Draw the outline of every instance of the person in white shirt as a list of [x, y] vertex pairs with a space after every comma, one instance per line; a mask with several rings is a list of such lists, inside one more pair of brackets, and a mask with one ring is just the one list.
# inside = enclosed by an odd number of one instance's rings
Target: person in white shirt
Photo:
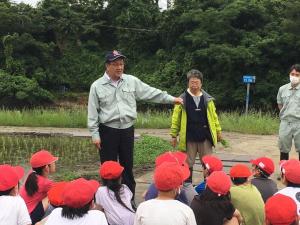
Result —
[[191, 208], [175, 199], [176, 195], [180, 193], [180, 188], [184, 180], [188, 177], [190, 172], [188, 167], [185, 169], [177, 163], [169, 162], [165, 162], [159, 166], [155, 169], [154, 178], [154, 183], [159, 192], [158, 193], [158, 198], [149, 200], [140, 204], [137, 210], [135, 218], [134, 225], [196, 225], [196, 222], [194, 214]]
[[98, 210], [92, 210], [94, 207], [94, 196], [99, 186], [98, 182], [94, 180], [86, 180], [80, 177], [79, 179], [72, 181], [65, 186], [62, 197], [64, 204], [61, 208], [57, 208], [49, 215], [48, 219], [45, 224], [48, 225], [69, 225], [73, 224], [80, 225], [108, 225], [104, 213]]
[[23, 199], [18, 195], [19, 181], [24, 175], [24, 169], [19, 166], [13, 167], [9, 165], [0, 165], [0, 224], [7, 225], [31, 225], [31, 220], [25, 203]]
[[281, 180], [282, 182], [286, 187], [282, 189], [276, 193], [274, 194], [280, 194], [291, 197], [295, 202], [297, 205], [297, 209], [298, 215], [300, 215], [300, 211], [299, 213], [300, 207], [300, 161], [299, 161], [295, 159], [291, 159], [286, 161], [282, 160], [280, 165], [281, 171]]
[[100, 205], [104, 210], [107, 220], [110, 225], [133, 225], [134, 220], [135, 212], [131, 204], [131, 200], [133, 195], [129, 188], [125, 184], [121, 184], [121, 179], [122, 173], [124, 169], [118, 162], [112, 161], [106, 161], [101, 165], [99, 170], [99, 174], [102, 180], [104, 186], [99, 187], [97, 192], [95, 196], [96, 200], [96, 204]]

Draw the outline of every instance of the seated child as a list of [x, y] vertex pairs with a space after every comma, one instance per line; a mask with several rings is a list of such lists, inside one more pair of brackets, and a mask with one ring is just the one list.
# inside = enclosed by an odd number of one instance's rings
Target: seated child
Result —
[[299, 198], [300, 188], [300, 161], [299, 161], [295, 159], [291, 159], [286, 161], [281, 161], [281, 180], [282, 182], [286, 187], [277, 192], [276, 194], [280, 193], [280, 194], [288, 196], [294, 200], [297, 206], [297, 210], [299, 216], [300, 214], [300, 201], [299, 203], [300, 197]]
[[29, 211], [32, 222], [33, 225], [42, 219], [44, 216], [49, 204], [48, 203], [47, 193], [53, 184], [52, 180], [48, 179], [49, 173], [54, 173], [56, 169], [55, 164], [58, 158], [53, 156], [51, 153], [45, 150], [40, 150], [32, 155], [30, 162], [32, 169], [31, 173], [28, 176], [26, 180], [24, 185], [21, 187], [20, 192], [21, 197], [23, 198]]
[[195, 197], [191, 205], [191, 207], [194, 212], [196, 219], [197, 225], [207, 225], [205, 224], [214, 225], [223, 225], [224, 221], [228, 224], [234, 224], [238, 225], [238, 219], [241, 221], [240, 215], [231, 202], [230, 195], [229, 191], [231, 186], [231, 181], [229, 176], [225, 172], [221, 171], [215, 171], [208, 176], [206, 180], [207, 184], [206, 189], [202, 193], [202, 194]]
[[92, 210], [94, 207], [94, 197], [97, 190], [99, 186], [98, 182], [94, 180], [86, 180], [82, 178], [79, 178], [68, 183], [65, 187], [62, 194], [63, 204], [62, 208], [57, 208], [53, 210], [45, 224], [46, 225], [69, 225], [73, 224], [80, 225], [108, 225], [104, 213], [98, 210]]
[[249, 182], [249, 177], [251, 176], [251, 172], [249, 168], [245, 165], [241, 164], [235, 164], [230, 170], [230, 176], [232, 181], [234, 185], [231, 187], [230, 191], [231, 197], [231, 201], [235, 208], [238, 209], [241, 214], [244, 221], [244, 224], [249, 225], [264, 225], [265, 216], [264, 213], [264, 203], [260, 193], [254, 185]]
[[[165, 162], [175, 162], [188, 169], [188, 165], [186, 164], [187, 156], [185, 153], [179, 151], [175, 152], [170, 152], [170, 151], [162, 154], [157, 157], [156, 160], [155, 165], [156, 167], [160, 165]], [[195, 195], [197, 195], [197, 194], [192, 185], [190, 182], [184, 182], [179, 195], [175, 197], [177, 198], [176, 199], [185, 204], [190, 205]], [[153, 182], [148, 188], [144, 195], [144, 197], [145, 201], [156, 198], [158, 194], [158, 191]]]
[[276, 194], [268, 199], [265, 205], [265, 211], [266, 219], [265, 224], [268, 225], [298, 225], [299, 221], [298, 215], [297, 212], [297, 206], [293, 199], [287, 196], [280, 194]]
[[196, 225], [195, 217], [193, 212], [190, 207], [174, 199], [178, 195], [180, 191], [180, 187], [190, 174], [189, 168], [185, 169], [180, 165], [176, 162], [166, 162], [155, 168], [154, 176], [154, 183], [158, 191], [158, 195], [156, 199], [152, 199], [141, 203], [138, 207], [136, 213], [134, 225]]
[[274, 171], [274, 164], [272, 160], [272, 159], [265, 157], [261, 157], [250, 161], [253, 167], [253, 174], [254, 178], [251, 179], [251, 183], [258, 189], [261, 194], [264, 201], [265, 202], [270, 197], [274, 195], [278, 190], [277, 185], [273, 180], [269, 178], [270, 176]]
[[207, 177], [212, 173], [215, 171], [222, 171], [223, 169], [223, 165], [221, 160], [215, 156], [211, 155], [205, 155], [207, 156], [203, 156], [201, 160], [201, 164], [203, 169], [203, 175], [204, 181], [199, 184], [195, 187], [196, 192], [200, 195], [205, 189], [206, 187], [206, 177]]
[[122, 173], [124, 169], [118, 162], [112, 161], [106, 161], [101, 165], [99, 170], [99, 174], [102, 180], [104, 186], [99, 187], [96, 193], [95, 200], [96, 198], [96, 203], [100, 205], [104, 210], [107, 220], [110, 225], [120, 225], [118, 224], [127, 225], [133, 225], [135, 213], [134, 209], [132, 208], [131, 201], [133, 195], [129, 188], [125, 184], [121, 184], [121, 179]]
[[48, 216], [55, 208], [62, 207], [63, 205], [63, 203], [62, 194], [65, 187], [68, 183], [69, 182], [61, 181], [63, 182], [58, 182], [54, 184], [53, 185], [50, 189], [47, 194], [49, 202], [49, 206], [47, 212], [48, 215], [45, 215], [45, 218], [36, 224], [37, 225], [44, 225], [46, 222], [48, 218]]
[[31, 225], [31, 220], [27, 209], [24, 201], [18, 194], [19, 185], [19, 181], [24, 175], [24, 169], [19, 166], [15, 167], [8, 165], [0, 165], [0, 224], [7, 225]]

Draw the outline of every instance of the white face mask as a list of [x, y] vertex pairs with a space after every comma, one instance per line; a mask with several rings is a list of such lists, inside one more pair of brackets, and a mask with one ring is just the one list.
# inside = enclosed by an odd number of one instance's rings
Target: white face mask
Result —
[[290, 82], [293, 84], [298, 84], [300, 82], [300, 78], [299, 77], [293, 76], [290, 75]]

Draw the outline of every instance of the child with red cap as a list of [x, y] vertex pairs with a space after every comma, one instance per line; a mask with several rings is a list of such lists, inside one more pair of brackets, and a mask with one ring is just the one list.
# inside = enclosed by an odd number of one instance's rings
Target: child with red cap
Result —
[[[48, 214], [52, 214], [51, 213], [55, 208], [62, 207], [63, 205], [63, 201], [62, 196], [64, 189], [68, 183], [69, 182], [62, 181], [60, 182], [56, 182], [50, 189], [47, 194], [49, 202], [50, 203], [47, 212]], [[44, 219], [39, 222], [36, 223], [36, 225], [44, 225], [46, 222], [48, 218], [48, 216], [47, 215]]]
[[158, 190], [158, 197], [144, 202], [140, 204], [137, 210], [135, 218], [134, 225], [196, 225], [195, 217], [193, 212], [190, 207], [174, 199], [180, 191], [180, 187], [183, 183], [189, 176], [190, 172], [187, 166], [187, 170], [186, 170], [175, 162], [164, 162], [155, 169], [154, 176], [154, 181], [155, 185]]
[[49, 215], [48, 219], [44, 225], [69, 225], [73, 224], [80, 225], [107, 225], [107, 221], [105, 217], [104, 213], [98, 210], [90, 210], [94, 208], [94, 197], [97, 190], [99, 186], [98, 182], [94, 180], [86, 180], [82, 178], [79, 178], [68, 183], [65, 187], [62, 194], [63, 206], [59, 208], [54, 209], [53, 212]]
[[[169, 151], [162, 154], [157, 157], [155, 163], [156, 167], [160, 165], [165, 162], [174, 162], [184, 167], [188, 167], [187, 163], [186, 162], [187, 158], [187, 154], [184, 153], [179, 151], [173, 152]], [[183, 185], [181, 188], [180, 194], [176, 197], [177, 200], [185, 204], [190, 205], [194, 197], [197, 193], [194, 189], [193, 185], [189, 182], [184, 181]], [[146, 201], [152, 199], [156, 198], [158, 194], [158, 191], [153, 182], [152, 184], [150, 184], [147, 190], [144, 195], [144, 198]]]
[[191, 207], [194, 212], [197, 224], [198, 225], [223, 225], [225, 221], [228, 224], [239, 224], [238, 218], [241, 220], [239, 212], [235, 208], [231, 202], [230, 197], [230, 193], [231, 181], [229, 177], [225, 172], [221, 171], [215, 171], [208, 176], [206, 180], [207, 187], [199, 197], [199, 195], [195, 197], [191, 205]]
[[299, 219], [297, 213], [297, 206], [293, 199], [287, 196], [280, 194], [276, 194], [268, 199], [265, 205], [265, 211], [266, 219], [265, 224], [268, 225], [298, 225], [299, 223]]
[[99, 170], [99, 174], [102, 180], [104, 186], [99, 187], [96, 194], [96, 203], [100, 205], [104, 210], [107, 220], [110, 225], [120, 225], [118, 224], [127, 225], [133, 225], [134, 221], [135, 212], [131, 204], [131, 200], [133, 195], [129, 188], [125, 184], [121, 184], [121, 179], [124, 168], [118, 162], [112, 161], [106, 161], [101, 165]]
[[269, 178], [271, 174], [273, 174], [275, 166], [271, 158], [265, 157], [261, 157], [254, 160], [251, 160], [250, 163], [252, 164], [253, 170], [253, 179], [251, 179], [251, 183], [258, 189], [261, 194], [264, 201], [265, 202], [270, 197], [274, 195], [278, 190], [277, 185], [273, 180]]
[[212, 173], [215, 171], [222, 171], [223, 169], [223, 165], [221, 160], [215, 156], [211, 155], [207, 155], [202, 157], [201, 162], [203, 170], [203, 175], [204, 181], [199, 184], [195, 187], [196, 192], [200, 195], [205, 189], [206, 187], [206, 177], [207, 177]]
[[18, 196], [19, 181], [24, 175], [24, 169], [19, 166], [14, 167], [9, 165], [0, 165], [0, 224], [7, 225], [31, 225], [31, 220], [24, 201], [20, 196]]
[[230, 188], [231, 197], [231, 201], [235, 208], [239, 210], [243, 218], [245, 225], [264, 225], [264, 221], [265, 217], [264, 212], [264, 203], [260, 193], [255, 186], [250, 183], [249, 178], [252, 175], [250, 169], [246, 165], [242, 164], [235, 164], [230, 170], [230, 176], [232, 181], [234, 185]]
[[58, 158], [53, 156], [51, 153], [46, 150], [40, 150], [31, 156], [30, 162], [32, 169], [31, 173], [28, 176], [25, 182], [25, 184], [21, 187], [20, 192], [21, 197], [23, 198], [29, 211], [32, 222], [33, 225], [44, 217], [46, 211], [49, 205], [47, 195], [47, 193], [53, 184], [53, 181], [48, 178], [50, 173], [54, 173], [56, 169], [55, 164]]
[[291, 197], [295, 202], [297, 205], [298, 210], [297, 211], [299, 216], [300, 214], [300, 193], [300, 161], [299, 161], [295, 159], [291, 159], [289, 160], [280, 162], [281, 176], [281, 180], [282, 182], [286, 187], [277, 192], [277, 193]]

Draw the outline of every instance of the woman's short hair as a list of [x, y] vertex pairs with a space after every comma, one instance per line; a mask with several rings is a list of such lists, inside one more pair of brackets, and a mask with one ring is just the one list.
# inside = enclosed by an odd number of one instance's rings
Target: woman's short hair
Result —
[[201, 83], [203, 83], [203, 75], [199, 70], [193, 69], [191, 70], [187, 73], [187, 78], [188, 82], [191, 78], [196, 78], [201, 80]]

